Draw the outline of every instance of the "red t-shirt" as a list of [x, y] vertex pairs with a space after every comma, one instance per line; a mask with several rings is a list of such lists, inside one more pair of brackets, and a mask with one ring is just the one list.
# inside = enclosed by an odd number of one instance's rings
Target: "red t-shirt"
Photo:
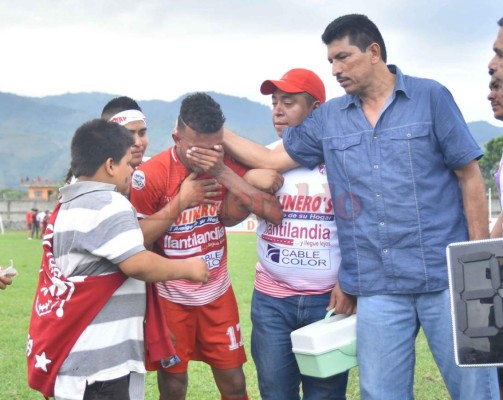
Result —
[[[168, 228], [154, 244], [154, 251], [164, 257], [174, 259], [180, 259], [196, 256], [203, 256], [210, 269], [210, 280], [205, 284], [183, 280], [168, 281], [163, 283], [158, 283], [158, 294], [176, 303], [195, 306], [207, 304], [224, 294], [230, 284], [227, 268], [227, 256], [226, 233], [225, 228], [220, 219], [222, 201], [227, 191], [223, 186], [221, 194], [215, 198], [215, 204], [204, 204], [183, 210], [172, 226]], [[179, 159], [176, 153], [175, 146], [151, 158], [148, 162], [144, 163], [134, 172], [130, 199], [140, 218], [144, 218], [154, 214], [171, 201], [178, 193], [181, 185], [190, 172]], [[226, 156], [223, 162], [241, 177], [246, 173], [246, 168]], [[202, 175], [197, 179], [209, 179], [210, 175]]]

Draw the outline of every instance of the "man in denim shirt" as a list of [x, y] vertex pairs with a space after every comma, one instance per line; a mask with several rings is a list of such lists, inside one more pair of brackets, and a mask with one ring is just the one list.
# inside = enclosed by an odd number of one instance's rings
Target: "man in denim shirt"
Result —
[[482, 155], [449, 91], [437, 82], [403, 75], [396, 66], [386, 64], [386, 49], [378, 28], [364, 15], [347, 15], [338, 18], [328, 25], [322, 37], [334, 75], [347, 94], [327, 102], [316, 110], [299, 125], [283, 131], [283, 146], [276, 146], [274, 155], [262, 158], [257, 154], [248, 154], [249, 160], [259, 161], [263, 168], [273, 168], [284, 171], [300, 164], [312, 168], [325, 160], [338, 228], [342, 257], [339, 277], [341, 288], [346, 292], [357, 296], [358, 316], [358, 351], [362, 399], [412, 399], [413, 391], [416, 335], [422, 327], [451, 397], [455, 399], [499, 399], [496, 370], [492, 368], [462, 368], [455, 366], [445, 248], [451, 242], [488, 238], [488, 218], [483, 180], [477, 161]]

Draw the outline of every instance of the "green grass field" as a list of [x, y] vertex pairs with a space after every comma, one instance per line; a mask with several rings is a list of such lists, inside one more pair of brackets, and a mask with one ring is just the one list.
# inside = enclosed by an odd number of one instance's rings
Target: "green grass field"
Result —
[[[41, 394], [28, 388], [26, 380], [25, 345], [29, 320], [41, 255], [41, 240], [27, 240], [27, 235], [23, 232], [8, 232], [4, 235], [0, 235], [0, 265], [8, 265], [10, 259], [14, 260], [15, 267], [19, 273], [14, 282], [6, 291], [0, 291], [0, 379], [1, 385], [0, 399], [19, 400], [41, 399]], [[254, 279], [255, 249], [255, 234], [229, 234], [229, 257], [230, 273], [240, 309], [242, 330], [245, 337], [245, 345], [249, 359], [245, 366], [249, 398], [253, 400], [260, 399], [254, 365], [249, 351], [251, 326], [250, 315], [250, 305]], [[437, 368], [433, 361], [424, 336], [420, 334], [417, 341], [417, 357], [415, 395], [417, 400], [437, 400], [449, 398]], [[212, 379], [210, 369], [203, 363], [193, 362], [189, 369], [189, 387], [187, 400], [218, 400], [220, 396]], [[358, 379], [358, 368], [352, 368], [347, 395], [348, 400], [359, 400]], [[148, 373], [146, 400], [158, 399], [155, 374]]]

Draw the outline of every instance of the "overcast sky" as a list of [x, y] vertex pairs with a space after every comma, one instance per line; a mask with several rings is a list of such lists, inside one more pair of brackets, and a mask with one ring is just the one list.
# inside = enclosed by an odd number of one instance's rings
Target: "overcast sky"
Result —
[[214, 91], [269, 104], [271, 99], [259, 93], [259, 87], [264, 79], [277, 79], [290, 68], [301, 67], [311, 69], [320, 75], [326, 85], [328, 98], [344, 94], [331, 73], [320, 37], [327, 24], [340, 15], [351, 13], [364, 13], [378, 25], [387, 45], [388, 62], [398, 65], [404, 73], [438, 80], [452, 91], [467, 121], [485, 120], [496, 125], [503, 126], [494, 120], [487, 98], [488, 84], [487, 64], [492, 55], [492, 46], [498, 30], [496, 21], [503, 16], [503, 2], [497, 0], [193, 0], [0, 0], [1, 76], [0, 91], [29, 96], [41, 96], [67, 93], [96, 91], [130, 96], [138, 100], [173, 100], [190, 91]]

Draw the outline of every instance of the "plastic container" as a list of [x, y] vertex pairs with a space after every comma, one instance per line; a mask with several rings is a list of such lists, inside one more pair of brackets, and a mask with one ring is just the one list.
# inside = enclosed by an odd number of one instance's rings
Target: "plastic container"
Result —
[[332, 315], [333, 311], [331, 309], [323, 320], [318, 321], [294, 331], [291, 333], [292, 349], [295, 355], [301, 374], [314, 377], [324, 378], [338, 374], [351, 368], [357, 366], [356, 345], [356, 315]]

